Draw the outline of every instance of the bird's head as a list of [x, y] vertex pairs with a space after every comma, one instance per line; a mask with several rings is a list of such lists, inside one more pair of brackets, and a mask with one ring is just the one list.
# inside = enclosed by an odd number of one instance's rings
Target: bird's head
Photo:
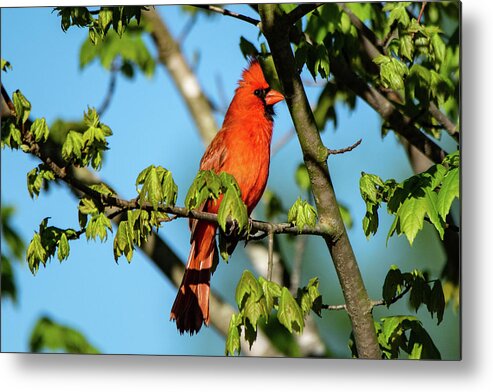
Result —
[[248, 67], [243, 71], [242, 78], [239, 82], [239, 86], [236, 91], [236, 95], [243, 109], [251, 111], [258, 111], [262, 110], [267, 116], [271, 117], [274, 113], [273, 106], [280, 101], [284, 100], [284, 96], [279, 92], [271, 88], [265, 79], [261, 66], [257, 59], [252, 59]]

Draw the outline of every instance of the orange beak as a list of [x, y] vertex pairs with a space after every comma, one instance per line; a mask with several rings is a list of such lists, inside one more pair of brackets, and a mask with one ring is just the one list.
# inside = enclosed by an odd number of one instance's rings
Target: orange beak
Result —
[[272, 89], [266, 94], [265, 99], [265, 101], [268, 106], [271, 106], [285, 99], [283, 95], [279, 92], [273, 89]]

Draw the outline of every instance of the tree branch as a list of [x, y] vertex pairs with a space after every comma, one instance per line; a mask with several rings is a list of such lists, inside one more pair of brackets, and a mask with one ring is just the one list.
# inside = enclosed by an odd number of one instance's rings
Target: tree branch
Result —
[[327, 148], [327, 154], [330, 155], [334, 155], [341, 154], [352, 151], [354, 149], [361, 144], [362, 140], [363, 139], [359, 139], [359, 140], [350, 146], [349, 146], [345, 148], [333, 150]]
[[303, 3], [305, 4], [300, 4], [294, 9], [287, 14], [286, 18], [289, 25], [292, 25], [309, 13], [313, 11], [317, 8], [324, 4], [325, 3], [315, 3], [311, 4]]
[[193, 5], [194, 7], [208, 10], [217, 13], [227, 16], [228, 16], [241, 20], [251, 24], [257, 27], [260, 27], [260, 21], [256, 19], [249, 17], [245, 15], [234, 12], [212, 5]]
[[380, 359], [381, 356], [371, 313], [371, 304], [362, 279], [361, 274], [342, 219], [332, 184], [326, 160], [326, 148], [323, 144], [300, 77], [298, 73], [288, 34], [290, 27], [286, 18], [277, 5], [273, 4], [259, 4], [259, 11], [262, 22], [262, 30], [269, 44], [275, 66], [298, 137], [302, 150], [304, 159], [312, 185], [312, 189], [316, 204], [320, 223], [331, 227], [336, 235], [324, 237], [339, 279], [347, 306], [348, 314], [352, 323], [356, 344], [360, 358], [371, 358]]

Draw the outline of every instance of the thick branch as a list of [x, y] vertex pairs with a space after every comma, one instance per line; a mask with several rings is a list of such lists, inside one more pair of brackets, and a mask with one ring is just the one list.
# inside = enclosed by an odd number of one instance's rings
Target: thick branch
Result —
[[381, 358], [373, 321], [371, 313], [371, 305], [350, 243], [339, 210], [326, 161], [326, 149], [321, 140], [302, 82], [298, 73], [294, 57], [289, 40], [289, 22], [276, 4], [260, 4], [259, 9], [262, 21], [263, 32], [268, 41], [276, 69], [283, 88], [283, 92], [294, 123], [303, 153], [304, 159], [311, 181], [312, 188], [321, 224], [331, 227], [336, 233], [335, 237], [324, 236], [340, 282], [347, 306], [348, 314], [352, 323], [356, 344], [360, 358]]
[[158, 54], [160, 62], [165, 65], [169, 72], [171, 77], [183, 98], [189, 110], [203, 140], [206, 145], [210, 142], [218, 130], [218, 126], [214, 117], [212, 109], [208, 100], [203, 92], [195, 75], [188, 64], [182, 53], [178, 44], [174, 39], [156, 10], [152, 6], [148, 10], [143, 12], [143, 16], [151, 27], [151, 36], [158, 50]]

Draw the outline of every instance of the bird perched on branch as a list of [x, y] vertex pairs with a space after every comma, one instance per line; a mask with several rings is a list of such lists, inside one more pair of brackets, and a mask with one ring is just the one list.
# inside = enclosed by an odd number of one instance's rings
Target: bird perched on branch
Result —
[[[227, 111], [222, 127], [205, 151], [200, 163], [200, 170], [212, 170], [217, 174], [224, 172], [231, 174], [236, 179], [241, 192], [241, 197], [246, 206], [249, 215], [258, 203], [265, 189], [269, 173], [270, 149], [273, 127], [274, 105], [284, 99], [283, 95], [270, 87], [265, 78], [258, 60], [252, 59], [247, 69], [244, 70], [232, 101]], [[216, 251], [216, 236], [217, 224], [204, 221], [192, 220], [190, 225], [191, 229], [191, 248], [183, 278], [171, 311], [171, 319], [175, 320], [180, 333], [188, 332], [192, 334], [198, 332], [204, 322], [207, 326], [209, 322], [209, 301], [211, 272]], [[203, 211], [218, 213], [221, 198], [216, 201], [209, 199], [202, 207]]]

